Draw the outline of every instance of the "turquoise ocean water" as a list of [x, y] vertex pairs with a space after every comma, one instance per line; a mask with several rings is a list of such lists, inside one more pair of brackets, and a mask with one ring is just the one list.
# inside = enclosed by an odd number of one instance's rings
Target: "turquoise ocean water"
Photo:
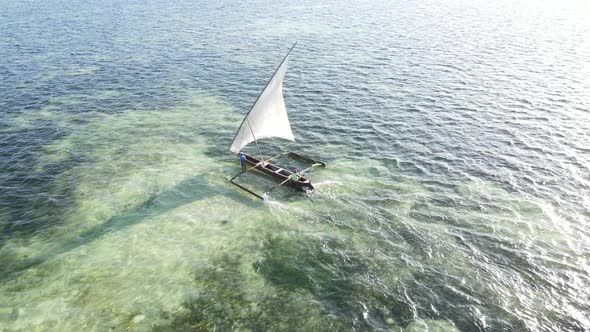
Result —
[[[250, 1], [23, 1], [0, 0], [0, 331], [204, 330], [209, 331], [585, 331], [590, 330], [590, 6], [587, 1], [528, 0]], [[329, 167], [309, 173], [317, 191], [307, 195], [280, 188], [265, 203], [230, 185], [226, 179], [240, 170], [235, 156], [228, 151], [236, 128], [282, 57], [296, 40], [285, 80], [285, 98], [297, 143], [274, 141], [261, 144], [269, 156], [283, 147], [325, 160]], [[274, 183], [250, 173], [240, 181], [263, 192]]]

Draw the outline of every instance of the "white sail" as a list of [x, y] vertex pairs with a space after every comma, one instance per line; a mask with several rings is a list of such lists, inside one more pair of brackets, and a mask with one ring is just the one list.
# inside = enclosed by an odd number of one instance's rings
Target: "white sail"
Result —
[[282, 87], [284, 75], [287, 67], [286, 56], [283, 61], [260, 95], [250, 111], [245, 118], [237, 132], [230, 149], [233, 153], [237, 153], [246, 145], [256, 140], [267, 138], [276, 137], [294, 141], [294, 138], [289, 121], [282, 92]]

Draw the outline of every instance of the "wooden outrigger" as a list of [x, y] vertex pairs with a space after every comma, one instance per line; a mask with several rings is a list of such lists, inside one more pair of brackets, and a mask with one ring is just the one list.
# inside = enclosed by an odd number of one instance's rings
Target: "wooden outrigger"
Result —
[[[282, 94], [282, 83], [286, 68], [286, 61], [288, 56], [297, 43], [295, 43], [275, 71], [245, 117], [236, 134], [230, 150], [236, 154], [240, 152], [243, 147], [255, 141], [260, 157], [258, 158], [245, 154], [246, 162], [250, 167], [234, 176], [228, 181], [238, 187], [262, 199], [263, 195], [258, 194], [242, 185], [235, 182], [236, 178], [245, 173], [254, 170], [273, 177], [281, 182], [270, 189], [265, 194], [284, 184], [300, 190], [313, 190], [314, 188], [309, 178], [302, 174], [318, 166], [325, 167], [326, 164], [290, 151], [282, 153], [270, 159], [264, 160], [257, 142], [258, 139], [276, 137], [294, 141]], [[293, 172], [288, 169], [271, 164], [270, 160], [283, 155], [309, 163], [312, 165], [301, 172], [297, 181], [292, 181]]]

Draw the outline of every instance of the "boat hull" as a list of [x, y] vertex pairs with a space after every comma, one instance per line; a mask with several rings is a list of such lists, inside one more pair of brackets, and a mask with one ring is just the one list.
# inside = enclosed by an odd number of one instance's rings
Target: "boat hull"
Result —
[[[273, 165], [269, 163], [265, 163], [258, 159], [249, 155], [245, 155], [246, 157], [246, 163], [257, 170], [270, 176], [282, 182], [290, 178], [293, 172], [283, 168]], [[300, 176], [298, 182], [290, 181], [286, 183], [286, 184], [293, 188], [302, 189], [306, 189], [313, 190], [314, 188], [310, 180], [303, 176]]]

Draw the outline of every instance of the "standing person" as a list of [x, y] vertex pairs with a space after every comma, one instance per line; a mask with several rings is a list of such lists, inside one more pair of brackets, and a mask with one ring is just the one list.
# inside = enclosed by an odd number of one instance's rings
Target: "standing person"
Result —
[[242, 152], [240, 152], [239, 154], [240, 164], [241, 162], [242, 171], [245, 172], [246, 170], [246, 157], [244, 153]]

